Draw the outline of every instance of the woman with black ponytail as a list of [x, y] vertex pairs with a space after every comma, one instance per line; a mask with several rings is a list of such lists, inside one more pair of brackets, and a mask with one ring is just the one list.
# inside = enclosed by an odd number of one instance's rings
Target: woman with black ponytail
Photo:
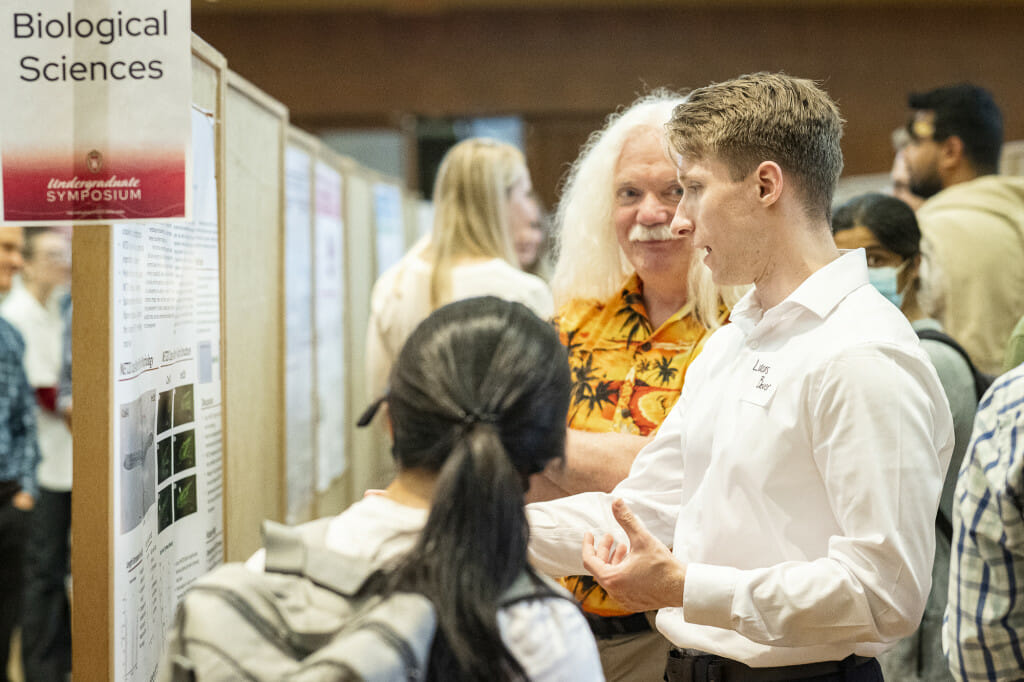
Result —
[[[529, 530], [524, 511], [524, 495], [530, 476], [544, 469], [550, 460], [563, 457], [570, 381], [566, 352], [553, 328], [521, 304], [487, 297], [462, 300], [437, 309], [411, 333], [392, 370], [388, 394], [365, 413], [359, 424], [368, 423], [381, 402], [386, 402], [393, 434], [393, 453], [399, 470], [395, 480], [383, 491], [365, 497], [331, 521], [325, 540], [331, 549], [372, 559], [385, 568], [384, 590], [414, 590], [427, 595], [436, 607], [438, 626], [431, 655], [428, 679], [438, 681], [563, 680], [603, 680], [595, 643], [578, 606], [568, 598], [531, 598], [502, 606], [502, 595], [514, 582], [525, 578], [547, 586], [526, 561]], [[561, 590], [552, 583], [544, 589]]]

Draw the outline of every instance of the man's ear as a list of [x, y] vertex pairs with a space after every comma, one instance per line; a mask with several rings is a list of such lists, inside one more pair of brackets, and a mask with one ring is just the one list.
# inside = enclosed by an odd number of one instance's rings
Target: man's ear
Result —
[[781, 167], [774, 161], [764, 161], [759, 164], [754, 173], [754, 177], [759, 199], [765, 206], [773, 204], [780, 199], [784, 185], [784, 177]]
[[941, 170], [953, 170], [967, 162], [963, 140], [958, 136], [952, 135], [940, 143], [939, 148], [938, 163]]

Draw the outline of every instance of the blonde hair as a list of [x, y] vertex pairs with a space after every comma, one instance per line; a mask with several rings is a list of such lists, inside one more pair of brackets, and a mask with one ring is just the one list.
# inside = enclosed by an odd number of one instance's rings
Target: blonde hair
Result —
[[[664, 89], [658, 89], [638, 99], [627, 108], [609, 116], [604, 128], [591, 134], [568, 173], [555, 217], [556, 261], [551, 281], [556, 309], [573, 300], [604, 300], [615, 294], [635, 271], [619, 245], [613, 220], [615, 171], [623, 148], [628, 141], [640, 134], [652, 131], [664, 140], [665, 127], [676, 107], [686, 101], [687, 96]], [[719, 326], [718, 309], [721, 299], [730, 305], [739, 299], [739, 292], [717, 287], [698, 253], [694, 250], [688, 270], [688, 300], [693, 303], [696, 318], [709, 329]]]
[[675, 152], [698, 159], [714, 156], [726, 164], [735, 180], [745, 177], [764, 161], [774, 161], [787, 173], [799, 179], [798, 188], [809, 214], [830, 217], [833, 194], [844, 164], [840, 144], [843, 120], [834, 101], [812, 81], [777, 73], [754, 73], [694, 90], [683, 104], [677, 107], [667, 127], [668, 140]]
[[510, 188], [528, 173], [523, 153], [512, 145], [486, 138], [470, 138], [455, 145], [447, 152], [439, 168], [433, 194], [434, 218], [430, 249], [432, 268], [430, 292], [432, 310], [447, 302], [451, 296], [451, 269], [458, 259], [466, 257], [499, 258], [518, 268], [508, 224], [508, 196]]

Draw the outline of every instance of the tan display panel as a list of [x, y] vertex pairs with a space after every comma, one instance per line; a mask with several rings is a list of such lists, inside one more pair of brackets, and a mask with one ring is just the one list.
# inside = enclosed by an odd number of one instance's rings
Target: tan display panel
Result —
[[[353, 438], [354, 420], [351, 416], [353, 405], [353, 382], [362, 383], [363, 372], [361, 367], [353, 366], [349, 359], [355, 336], [364, 336], [362, 327], [355, 329], [352, 324], [349, 283], [347, 276], [345, 282], [346, 290], [343, 296], [344, 307], [343, 314], [346, 337], [344, 341], [345, 356], [343, 360], [346, 372], [346, 384], [335, 388], [345, 394], [346, 413], [344, 442], [340, 444], [347, 459], [347, 465], [343, 474], [332, 481], [328, 489], [318, 494], [316, 516], [337, 514], [355, 500], [355, 495], [363, 491], [353, 491], [352, 478]], [[344, 264], [346, 272], [350, 271], [352, 262], [363, 255], [353, 258], [345, 237], [352, 228], [345, 214], [345, 172], [355, 164], [352, 160], [338, 154], [321, 144], [318, 148], [317, 158], [322, 163], [326, 164], [339, 173], [341, 185], [343, 229]], [[368, 300], [370, 289], [364, 289], [358, 294]], [[321, 340], [315, 337], [315, 343], [319, 344]], [[358, 409], [361, 404], [357, 403], [354, 407]]]
[[[287, 108], [229, 70], [223, 55], [197, 37], [193, 37], [193, 104], [216, 120], [215, 160], [218, 206], [220, 275], [224, 560], [244, 560], [261, 545], [260, 522], [264, 519], [284, 520], [286, 507], [285, 314], [285, 148], [288, 141], [310, 150], [312, 163], [322, 162], [340, 173], [344, 243], [344, 387], [346, 410], [343, 444], [348, 467], [313, 496], [297, 521], [338, 512], [368, 488], [385, 484], [392, 472], [381, 419], [372, 429], [354, 430], [355, 420], [372, 398], [365, 387], [365, 335], [370, 291], [377, 275], [373, 183], [397, 183], [330, 151], [311, 136], [289, 126]], [[73, 239], [74, 338], [74, 419], [75, 495], [73, 501], [72, 573], [74, 577], [73, 640], [73, 676], [80, 680], [111, 680], [119, 634], [114, 632], [114, 504], [111, 460], [114, 444], [112, 267], [110, 226], [76, 227]], [[314, 393], [318, 379], [315, 370], [308, 389]]]
[[262, 519], [284, 519], [284, 419], [283, 176], [283, 157], [288, 110], [240, 77], [228, 71], [224, 118], [226, 149], [222, 198], [226, 212], [221, 242], [225, 427], [224, 432], [225, 470], [225, 552], [227, 561], [244, 559], [261, 545], [259, 524]]

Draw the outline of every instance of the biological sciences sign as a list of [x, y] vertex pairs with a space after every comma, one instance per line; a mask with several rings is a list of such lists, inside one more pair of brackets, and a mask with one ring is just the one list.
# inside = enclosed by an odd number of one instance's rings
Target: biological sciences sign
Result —
[[0, 0], [0, 87], [6, 103], [0, 109], [0, 163], [2, 167], [2, 220], [7, 223], [108, 222], [191, 217], [190, 177], [191, 45], [190, 4], [183, 0]]

